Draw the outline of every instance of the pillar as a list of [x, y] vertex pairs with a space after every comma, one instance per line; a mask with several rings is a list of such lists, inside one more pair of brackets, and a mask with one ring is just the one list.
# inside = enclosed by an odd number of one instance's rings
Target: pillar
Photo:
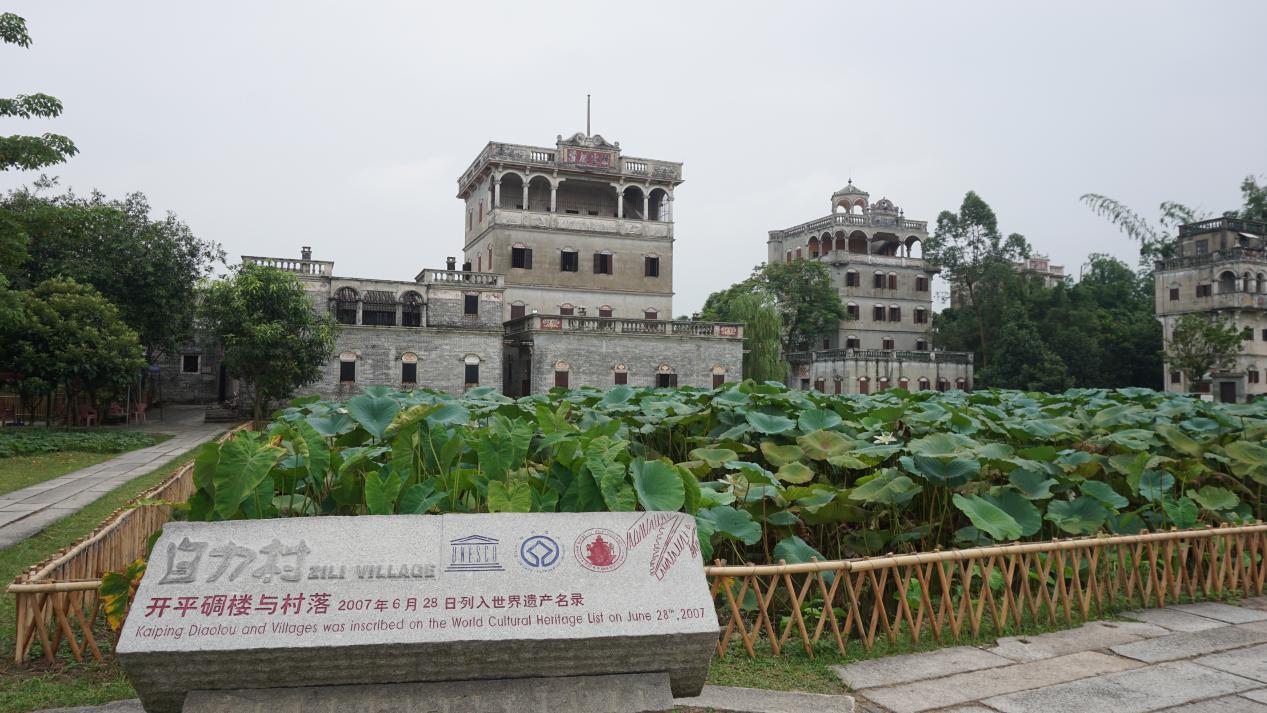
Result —
[[672, 194], [666, 194], [661, 213], [661, 220], [665, 222], [671, 222], [673, 218], [672, 207], [673, 198]]
[[650, 213], [649, 212], [649, 191], [644, 191], [644, 195], [643, 220], [649, 220]]
[[358, 298], [357, 302], [356, 315], [356, 319], [355, 323], [358, 325], [362, 325], [363, 307], [363, 299]]
[[501, 180], [497, 179], [494, 184], [494, 208], [501, 208]]
[[557, 212], [556, 204], [557, 192], [557, 184], [551, 182], [550, 204], [549, 211], [552, 213]]
[[624, 219], [624, 211], [623, 190], [622, 192], [618, 185], [616, 188], [617, 192], [617, 217]]
[[395, 306], [395, 326], [403, 326], [403, 303], [398, 301]]
[[524, 211], [529, 209], [529, 186], [528, 181], [525, 180], [523, 184], [522, 193], [522, 203]]

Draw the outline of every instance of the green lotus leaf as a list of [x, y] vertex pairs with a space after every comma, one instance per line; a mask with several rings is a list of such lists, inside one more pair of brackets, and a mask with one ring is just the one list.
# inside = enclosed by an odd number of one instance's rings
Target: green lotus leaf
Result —
[[1102, 481], [1085, 481], [1079, 486], [1083, 495], [1090, 496], [1105, 505], [1115, 510], [1121, 510], [1129, 504], [1129, 500], [1115, 491], [1110, 484]]
[[1099, 501], [1091, 497], [1084, 496], [1068, 500], [1053, 500], [1048, 506], [1045, 519], [1052, 522], [1063, 531], [1072, 534], [1091, 534], [1100, 529], [1109, 513]]
[[889, 468], [859, 480], [859, 484], [849, 492], [849, 497], [854, 500], [892, 505], [904, 505], [923, 489], [908, 477], [899, 473], [896, 469]]
[[860, 470], [872, 467], [868, 463], [860, 459], [851, 453], [843, 454], [829, 457], [825, 460], [830, 464], [837, 467], [855, 470]]
[[968, 517], [974, 526], [990, 535], [994, 540], [1003, 542], [1016, 540], [1021, 536], [1023, 528], [1013, 517], [993, 503], [980, 496], [955, 494], [952, 499], [953, 505]]
[[1030, 536], [1036, 534], [1042, 527], [1042, 515], [1038, 508], [1019, 491], [1011, 488], [1000, 488], [996, 492], [983, 496], [988, 501], [1011, 516], [1021, 526], [1021, 536]]
[[1024, 497], [1033, 500], [1040, 500], [1052, 497], [1051, 488], [1058, 483], [1053, 479], [1047, 478], [1045, 474], [1029, 470], [1017, 469], [1011, 472], [1008, 477], [1010, 483], [1016, 487]]
[[1200, 443], [1183, 432], [1171, 423], [1161, 422], [1154, 426], [1155, 431], [1163, 437], [1171, 447], [1182, 454], [1198, 458], [1202, 456], [1204, 450]]
[[1139, 476], [1137, 491], [1140, 496], [1152, 502], [1160, 501], [1175, 484], [1175, 478], [1169, 473], [1163, 471], [1147, 470]]
[[791, 430], [796, 426], [796, 422], [783, 416], [773, 415], [755, 411], [751, 411], [746, 414], [747, 422], [758, 432], [769, 435], [775, 435], [785, 433]]
[[1198, 504], [1205, 509], [1217, 511], [1235, 509], [1240, 502], [1239, 498], [1228, 489], [1209, 485], [1205, 485], [1195, 492], [1189, 492], [1188, 495]]
[[1186, 497], [1178, 498], [1166, 497], [1162, 502], [1163, 510], [1170, 521], [1175, 527], [1182, 529], [1190, 528], [1196, 525], [1199, 513], [1197, 505], [1191, 498]]
[[807, 466], [799, 462], [794, 462], [783, 465], [776, 474], [779, 480], [786, 482], [797, 484], [802, 484], [810, 481], [815, 477], [815, 472]]
[[801, 413], [798, 420], [798, 427], [804, 434], [825, 429], [833, 429], [841, 425], [843, 420], [836, 412], [820, 409], [811, 409]]
[[844, 455], [853, 447], [853, 442], [839, 432], [824, 430], [817, 430], [798, 437], [797, 441], [807, 456], [814, 460], [824, 460], [830, 457]]
[[965, 484], [980, 471], [980, 464], [976, 461], [958, 457], [946, 459], [917, 455], [901, 457], [899, 462], [907, 472], [917, 475], [934, 484], [950, 487], [957, 487]]
[[728, 461], [722, 465], [728, 470], [739, 471], [751, 483], [774, 485], [777, 481], [774, 474], [757, 464], [743, 461]]
[[634, 487], [638, 500], [646, 511], [676, 511], [682, 508], [685, 500], [685, 492], [683, 482], [671, 464], [661, 460], [647, 461], [635, 458], [630, 467], [633, 478]]
[[766, 440], [761, 443], [761, 453], [772, 466], [778, 467], [788, 463], [802, 460], [806, 455], [803, 449], [796, 445], [778, 445], [774, 441]]
[[1238, 440], [1227, 444], [1224, 449], [1227, 454], [1237, 462], [1248, 465], [1257, 466], [1267, 465], [1267, 447], [1254, 443], [1242, 440]]
[[691, 451], [689, 455], [692, 459], [704, 461], [712, 468], [719, 468], [727, 461], [733, 461], [738, 458], [738, 454], [733, 450], [721, 448], [698, 448]]
[[800, 521], [798, 517], [793, 513], [785, 510], [778, 510], [770, 513], [764, 517], [764, 521], [768, 524], [776, 526], [790, 526], [794, 525]]
[[760, 525], [753, 520], [751, 514], [745, 510], [738, 510], [732, 507], [719, 506], [702, 510], [697, 514], [697, 518], [707, 521], [716, 534], [748, 544], [754, 544], [761, 540], [762, 532]]

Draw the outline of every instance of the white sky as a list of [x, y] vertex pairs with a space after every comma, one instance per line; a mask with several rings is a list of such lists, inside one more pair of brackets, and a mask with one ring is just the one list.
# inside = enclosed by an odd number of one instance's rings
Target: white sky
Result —
[[[1134, 264], [1138, 248], [1077, 201], [1085, 191], [1113, 195], [1152, 219], [1163, 199], [1183, 201], [1215, 212], [1238, 207], [1241, 177], [1267, 174], [1267, 2], [794, 2], [558, 3], [548, 2], [163, 2], [11, 0], [4, 5], [27, 19], [33, 48], [0, 47], [0, 96], [41, 91], [61, 98], [67, 111], [58, 121], [0, 120], [2, 134], [56, 131], [74, 139], [82, 154], [50, 172], [77, 191], [146, 192], [156, 210], [177, 212], [202, 237], [219, 241], [230, 254], [296, 256], [304, 244], [344, 275], [405, 280], [461, 251], [463, 211], [455, 180], [489, 139], [541, 145], [584, 128], [584, 95], [594, 94], [594, 129], [631, 155], [682, 161], [687, 182], [676, 191], [676, 315], [697, 310], [708, 293], [737, 281], [766, 256], [766, 232], [828, 214], [830, 194], [851, 177], [876, 200], [887, 195], [913, 219], [930, 220], [974, 189], [994, 207], [1004, 232], [1019, 232], [1075, 276], [1089, 252], [1110, 252]], [[0, 190], [31, 181], [38, 173], [0, 175]]]

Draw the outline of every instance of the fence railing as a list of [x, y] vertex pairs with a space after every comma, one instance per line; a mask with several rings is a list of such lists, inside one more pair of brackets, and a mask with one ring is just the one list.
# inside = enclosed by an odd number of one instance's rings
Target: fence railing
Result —
[[735, 642], [753, 657], [762, 639], [775, 656], [796, 644], [811, 656], [823, 643], [843, 654], [851, 637], [869, 651], [882, 637], [890, 642], [928, 636], [940, 643], [1027, 623], [1070, 624], [1125, 607], [1159, 607], [1180, 598], [1196, 600], [1231, 595], [1262, 595], [1267, 577], [1267, 523], [1253, 525], [1073, 539], [838, 561], [762, 566], [726, 566], [720, 562], [706, 569], [722, 629], [716, 653], [724, 657]]
[[[104, 657], [94, 635], [94, 628], [103, 615], [97, 594], [102, 574], [120, 570], [144, 555], [149, 537], [170, 519], [170, 507], [149, 501], [182, 502], [194, 493], [192, 459], [175, 473], [113, 513], [91, 534], [18, 576], [6, 590], [16, 598], [16, 633], [15, 662], [22, 663], [27, 659], [34, 643], [39, 640], [45, 660], [55, 664], [56, 653], [64, 642], [75, 660], [82, 662], [86, 653], [100, 663]], [[233, 429], [217, 440], [222, 443], [239, 431], [252, 429], [249, 423]]]

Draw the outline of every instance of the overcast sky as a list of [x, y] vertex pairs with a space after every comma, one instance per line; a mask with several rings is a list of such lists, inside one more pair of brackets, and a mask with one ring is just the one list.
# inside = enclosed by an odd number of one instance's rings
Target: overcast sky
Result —
[[[83, 2], [9, 0], [0, 5], [27, 18], [33, 48], [0, 47], [0, 96], [41, 91], [61, 98], [67, 110], [58, 121], [0, 121], [0, 134], [53, 131], [71, 136], [82, 153], [50, 171], [75, 191], [144, 192], [157, 210], [177, 212], [199, 236], [221, 242], [230, 255], [296, 256], [305, 244], [342, 275], [405, 280], [461, 251], [463, 211], [455, 181], [488, 140], [552, 146], [557, 135], [584, 130], [585, 93], [594, 94], [593, 129], [631, 155], [684, 162], [685, 183], [676, 192], [676, 314], [697, 310], [708, 293], [740, 279], [766, 257], [766, 232], [828, 214], [830, 194], [848, 181], [902, 206], [908, 218], [930, 220], [974, 189], [994, 207], [1004, 232], [1019, 232], [1075, 276], [1090, 252], [1108, 252], [1135, 263], [1138, 248], [1077, 200], [1086, 191], [1110, 194], [1154, 218], [1161, 200], [1179, 200], [1216, 212], [1239, 207], [1239, 180], [1267, 172], [1267, 2], [783, 2], [561, 3], [521, 2]], [[3, 190], [31, 181], [38, 173], [0, 174]]]

